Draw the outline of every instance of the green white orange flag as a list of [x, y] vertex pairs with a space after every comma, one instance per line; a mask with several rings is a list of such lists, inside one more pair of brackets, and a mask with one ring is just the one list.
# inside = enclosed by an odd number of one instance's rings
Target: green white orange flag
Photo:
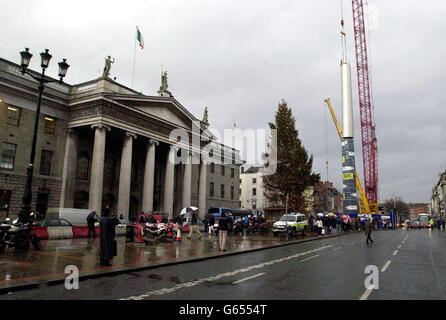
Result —
[[137, 39], [139, 43], [139, 46], [142, 48], [140, 49], [144, 49], [144, 40], [141, 33], [138, 28], [137, 26]]

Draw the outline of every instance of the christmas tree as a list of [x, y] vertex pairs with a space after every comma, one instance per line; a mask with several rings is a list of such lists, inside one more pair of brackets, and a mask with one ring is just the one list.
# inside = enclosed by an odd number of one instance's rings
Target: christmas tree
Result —
[[285, 207], [287, 202], [289, 212], [305, 212], [305, 200], [303, 196], [304, 190], [309, 186], [313, 186], [320, 180], [320, 175], [312, 172], [313, 155], [309, 157], [298, 136], [298, 131], [295, 126], [295, 120], [290, 109], [283, 99], [278, 107], [278, 110], [275, 117], [275, 123], [269, 123], [270, 128], [277, 131], [277, 168], [274, 174], [264, 176], [263, 181], [266, 198], [271, 205]]

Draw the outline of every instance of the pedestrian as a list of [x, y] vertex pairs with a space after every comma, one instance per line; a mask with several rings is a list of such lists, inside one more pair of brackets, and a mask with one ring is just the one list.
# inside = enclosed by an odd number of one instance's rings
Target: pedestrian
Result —
[[341, 232], [342, 222], [341, 218], [339, 216], [337, 217], [336, 218], [336, 233], [339, 234]]
[[229, 228], [229, 219], [225, 213], [222, 213], [219, 219], [219, 224], [218, 228], [219, 232], [219, 241], [220, 251], [227, 251], [226, 248], [227, 235]]
[[101, 266], [111, 266], [110, 262], [117, 253], [117, 247], [115, 239], [115, 227], [119, 224], [119, 220], [115, 217], [110, 217], [110, 210], [106, 211], [104, 210], [103, 216], [100, 220], [100, 262]]
[[210, 236], [214, 231], [215, 217], [212, 213], [209, 217], [208, 224], [208, 228]]
[[198, 233], [200, 241], [201, 239], [201, 234], [198, 228], [198, 223], [197, 212], [196, 210], [192, 212], [190, 227], [190, 232], [187, 238], [190, 239], [193, 233]]
[[121, 214], [119, 218], [120, 220], [124, 220], [123, 214]]
[[319, 217], [316, 223], [318, 236], [319, 235], [323, 234], [322, 233], [323, 226], [323, 222]]
[[94, 241], [95, 239], [95, 222], [97, 222], [96, 215], [96, 211], [92, 211], [87, 217], [88, 235], [88, 239], [91, 239], [91, 235], [93, 238]]
[[370, 240], [371, 244], [372, 243], [374, 242], [371, 237], [371, 235], [373, 228], [372, 224], [369, 218], [368, 218], [365, 223], [365, 235], [367, 236], [366, 243], [368, 246]]

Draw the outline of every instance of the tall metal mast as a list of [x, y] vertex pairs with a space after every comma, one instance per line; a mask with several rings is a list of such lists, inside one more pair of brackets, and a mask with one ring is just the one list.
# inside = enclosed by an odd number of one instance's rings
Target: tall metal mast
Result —
[[364, 19], [364, 0], [352, 0], [353, 19], [353, 23], [355, 39], [358, 84], [360, 111], [362, 138], [364, 177], [365, 192], [372, 211], [378, 212], [378, 159], [377, 140], [375, 134], [375, 128], [374, 121], [372, 117], [372, 110], [368, 58], [367, 54], [366, 33]]

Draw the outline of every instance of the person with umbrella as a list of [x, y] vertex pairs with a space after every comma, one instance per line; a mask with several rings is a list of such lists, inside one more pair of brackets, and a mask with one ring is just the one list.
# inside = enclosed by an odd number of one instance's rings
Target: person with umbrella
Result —
[[91, 239], [91, 235], [93, 236], [93, 240], [95, 240], [95, 222], [97, 222], [96, 215], [96, 211], [92, 211], [87, 217], [88, 234], [88, 238], [89, 240]]

